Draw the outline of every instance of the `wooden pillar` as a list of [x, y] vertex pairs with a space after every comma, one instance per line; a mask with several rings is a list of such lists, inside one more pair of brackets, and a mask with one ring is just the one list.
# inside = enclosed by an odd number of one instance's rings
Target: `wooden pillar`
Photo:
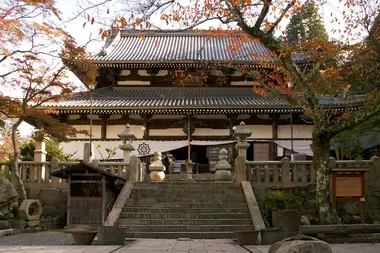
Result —
[[67, 195], [68, 193], [67, 204], [67, 226], [69, 226], [70, 222], [71, 215], [70, 211], [71, 205], [70, 207], [71, 195], [71, 175], [68, 175], [68, 190]]
[[236, 121], [237, 115], [235, 114], [231, 114], [228, 116], [230, 120], [229, 129], [230, 127], [230, 137], [233, 137], [234, 133], [233, 127], [236, 125]]
[[278, 116], [277, 114], [273, 114], [271, 115], [272, 121], [272, 139], [270, 143], [270, 152], [269, 156], [270, 160], [275, 160], [276, 156], [276, 145], [274, 141], [277, 140], [278, 136], [278, 129], [277, 120]]
[[101, 140], [106, 140], [107, 136], [106, 137], [107, 133], [107, 128], [109, 115], [102, 115], [101, 118], [102, 116], [101, 131]]
[[143, 117], [143, 125], [145, 128], [143, 136], [143, 139], [145, 139], [149, 138], [149, 121], [148, 123], [150, 116], [146, 114]]
[[102, 179], [102, 225], [105, 220], [106, 218], [106, 189], [106, 176], [103, 176]]

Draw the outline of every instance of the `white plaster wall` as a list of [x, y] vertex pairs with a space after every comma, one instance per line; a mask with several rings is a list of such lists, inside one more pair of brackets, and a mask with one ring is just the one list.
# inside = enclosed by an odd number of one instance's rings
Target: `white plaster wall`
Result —
[[[118, 138], [119, 138], [117, 135], [125, 130], [125, 125], [109, 125], [107, 126], [106, 137], [107, 139]], [[131, 129], [131, 131], [135, 134], [136, 138], [142, 139], [141, 138], [143, 137], [144, 133], [144, 132], [142, 129], [142, 125], [130, 125]]]
[[[293, 125], [293, 138], [312, 138], [313, 125]], [[278, 125], [278, 138], [291, 138], [291, 125]]]
[[183, 132], [182, 128], [169, 128], [167, 129], [149, 129], [149, 135], [154, 136], [188, 136]]
[[230, 130], [228, 129], [221, 129], [203, 128], [196, 128], [196, 129], [192, 135], [193, 136], [229, 136], [230, 134]]
[[68, 115], [68, 119], [71, 120], [75, 120], [80, 118], [80, 115], [78, 114], [70, 114], [72, 115]]
[[185, 117], [185, 115], [152, 115], [152, 119], [181, 119]]
[[273, 138], [272, 131], [272, 126], [270, 125], [247, 125], [247, 127], [252, 133], [250, 137], [248, 138], [263, 139], [269, 139]]
[[[101, 126], [99, 125], [94, 125], [93, 124], [92, 129], [93, 138], [100, 138], [101, 136]], [[88, 125], [73, 125], [71, 126], [78, 130], [88, 130], [86, 131], [90, 132], [90, 126]], [[77, 136], [75, 137], [70, 137], [73, 139], [83, 138], [84, 139], [90, 139], [90, 137], [84, 134], [77, 134]]]

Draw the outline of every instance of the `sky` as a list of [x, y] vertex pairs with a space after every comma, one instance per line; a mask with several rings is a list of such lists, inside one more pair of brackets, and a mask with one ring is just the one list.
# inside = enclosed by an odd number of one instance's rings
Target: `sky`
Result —
[[[84, 44], [91, 38], [97, 40], [88, 44], [88, 52], [95, 54], [99, 52], [104, 42], [99, 37], [99, 32], [100, 26], [86, 24], [84, 29], [83, 24], [86, 20], [83, 18], [77, 18], [72, 21], [60, 25], [67, 31], [77, 40], [78, 44]], [[332, 31], [345, 28], [343, 23], [332, 22], [332, 20], [336, 18], [338, 20], [343, 20], [343, 16], [344, 6], [342, 1], [334, 0], [328, 0], [325, 5], [320, 6], [320, 14], [322, 15], [326, 29], [329, 34], [330, 38], [334, 38], [338, 39], [341, 35]], [[58, 9], [62, 11], [62, 19], [67, 20], [76, 15], [78, 9], [78, 0], [58, 0], [57, 3]], [[20, 132], [23, 137], [30, 135], [33, 129], [33, 127], [24, 122], [20, 127]], [[75, 75], [70, 75], [70, 80], [76, 83], [79, 87], [84, 88], [83, 84], [78, 79]], [[167, 28], [157, 17], [152, 19], [153, 22], [160, 24], [162, 28]], [[289, 21], [290, 20], [285, 19], [280, 24], [284, 29]], [[5, 91], [6, 94], [11, 96], [17, 94], [17, 91]], [[210, 24], [206, 24], [198, 28], [206, 29], [210, 28]], [[109, 6], [111, 13], [116, 7], [115, 5]]]

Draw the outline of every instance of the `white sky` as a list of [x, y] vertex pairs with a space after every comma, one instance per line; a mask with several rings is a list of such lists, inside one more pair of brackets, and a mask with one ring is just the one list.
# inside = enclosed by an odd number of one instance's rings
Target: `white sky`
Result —
[[[325, 26], [330, 38], [340, 39], [341, 33], [333, 32], [335, 30], [344, 28], [344, 24], [331, 21], [335, 19], [343, 21], [343, 15], [342, 13], [344, 9], [342, 2], [337, 0], [328, 0], [326, 4], [320, 7], [320, 13], [323, 17]], [[100, 26], [87, 24], [84, 29], [82, 24], [86, 21], [82, 18], [78, 18], [66, 24], [62, 27], [66, 30], [77, 40], [78, 44], [82, 44], [86, 43], [92, 34], [91, 38], [100, 40], [99, 35], [99, 30]], [[79, 0], [57, 0], [58, 9], [61, 9], [63, 19], [67, 19], [74, 16], [78, 8], [77, 1]], [[98, 53], [103, 45], [103, 41], [89, 43], [88, 51], [92, 53]], [[30, 135], [33, 128], [25, 123], [20, 126], [20, 132], [23, 137]], [[69, 78], [80, 86], [83, 86], [79, 80], [73, 75]], [[281, 28], [285, 29], [286, 25], [290, 21], [286, 19], [280, 23]], [[199, 28], [208, 29], [210, 24], [205, 24]], [[9, 90], [7, 95], [18, 94]], [[114, 6], [110, 6], [110, 11], [116, 7]]]

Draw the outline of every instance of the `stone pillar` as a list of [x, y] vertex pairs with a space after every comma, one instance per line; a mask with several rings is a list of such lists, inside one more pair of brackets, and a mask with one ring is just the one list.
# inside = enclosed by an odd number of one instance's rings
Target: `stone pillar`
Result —
[[218, 181], [231, 181], [232, 179], [231, 169], [232, 167], [229, 163], [227, 159], [228, 159], [228, 154], [227, 150], [223, 148], [219, 152], [219, 160], [216, 165], [215, 180]]
[[[127, 123], [125, 130], [117, 135], [122, 140], [122, 144], [118, 146], [122, 151], [123, 149], [123, 162], [128, 163], [130, 163], [131, 153], [134, 149], [133, 144], [133, 140], [137, 139], [136, 138], [134, 134], [130, 129], [130, 125], [128, 124]], [[125, 167], [123, 170], [123, 174], [125, 174], [125, 178], [129, 180], [135, 181], [135, 177], [134, 179], [130, 178], [130, 175], [135, 175], [139, 173], [136, 171], [129, 171], [129, 173], [126, 173]], [[128, 167], [131, 169], [136, 169], [135, 167], [131, 166]]]
[[247, 154], [247, 149], [249, 148], [250, 144], [248, 144], [247, 139], [250, 135], [251, 137], [252, 132], [246, 127], [244, 122], [241, 122], [240, 125], [234, 127], [234, 131], [235, 129], [234, 135], [237, 139], [237, 143], [235, 146], [238, 150], [238, 156], [235, 161], [234, 180], [238, 183], [245, 181], [250, 180], [250, 173], [247, 173], [246, 167], [245, 163]]
[[153, 181], [161, 182], [162, 181], [165, 179], [165, 174], [164, 172], [165, 168], [163, 164], [162, 163], [162, 157], [161, 152], [155, 152], [154, 155], [154, 161], [149, 165], [150, 175], [150, 179]]
[[[33, 136], [34, 141], [35, 140], [34, 161], [37, 162], [46, 162], [46, 156], [47, 154], [46, 149], [46, 145], [45, 141], [48, 140], [43, 131], [36, 131]], [[38, 183], [40, 180], [44, 181], [49, 178], [49, 171], [47, 171], [46, 166], [42, 165], [41, 167], [39, 166], [34, 166], [33, 171], [33, 180], [37, 179]], [[24, 170], [22, 171], [21, 172], [21, 177], [23, 177], [23, 174], [27, 172]]]
[[35, 141], [34, 160], [34, 161], [39, 162], [46, 162], [46, 154], [47, 156], [46, 148], [46, 144], [45, 142], [47, 139], [43, 131], [37, 131], [36, 133], [35, 131], [33, 138]]
[[84, 143], [84, 144], [83, 161], [89, 163], [91, 162], [93, 157], [94, 151], [94, 146], [89, 143]]

